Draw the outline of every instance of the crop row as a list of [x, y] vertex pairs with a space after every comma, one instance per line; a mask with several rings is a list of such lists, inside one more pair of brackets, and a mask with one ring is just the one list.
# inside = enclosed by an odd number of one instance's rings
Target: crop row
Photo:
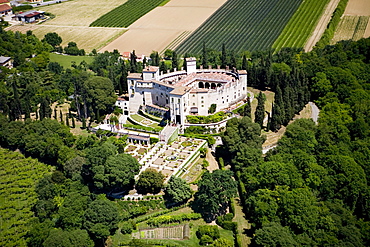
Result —
[[274, 48], [278, 50], [284, 47], [303, 47], [305, 43], [309, 37], [312, 33], [316, 26], [318, 21], [325, 10], [325, 6], [331, 1], [329, 0], [318, 1], [314, 0], [304, 0], [300, 6], [288, 23], [278, 38], [273, 45], [273, 49]]
[[204, 41], [207, 47], [213, 49], [220, 50], [224, 42], [227, 49], [239, 52], [245, 50], [260, 50], [270, 48], [285, 26], [301, 4], [302, 0], [280, 0], [276, 1], [260, 0], [252, 0], [248, 1], [242, 0], [229, 0], [220, 8], [202, 25], [187, 39], [178, 46], [176, 50], [183, 55], [185, 52], [192, 53], [200, 53]]
[[102, 16], [90, 24], [90, 26], [95, 27], [127, 27], [129, 26], [138, 19], [153, 9], [161, 4], [164, 0], [128, 0], [128, 1]]
[[21, 154], [0, 149], [0, 166], [3, 170], [0, 174], [0, 214], [2, 217], [0, 227], [0, 246], [24, 246], [25, 244], [23, 236], [26, 234], [30, 226], [29, 222], [32, 218], [31, 208], [37, 199], [34, 189], [36, 182], [50, 169], [44, 164], [42, 164], [30, 158], [24, 158]]

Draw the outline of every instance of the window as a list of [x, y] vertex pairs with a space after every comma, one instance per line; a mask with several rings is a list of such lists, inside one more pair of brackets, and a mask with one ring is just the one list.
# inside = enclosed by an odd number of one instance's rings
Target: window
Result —
[[204, 105], [201, 105], [201, 107], [204, 107]]
[[201, 101], [201, 103], [204, 103], [204, 101]]
[[202, 99], [205, 97], [201, 96], [201, 100]]
[[193, 94], [193, 97], [195, 97], [195, 94]]
[[178, 103], [180, 103], [180, 99], [178, 99]]
[[195, 106], [195, 103], [193, 103], [193, 106]]
[[172, 97], [171, 99], [171, 103], [174, 103], [174, 99]]

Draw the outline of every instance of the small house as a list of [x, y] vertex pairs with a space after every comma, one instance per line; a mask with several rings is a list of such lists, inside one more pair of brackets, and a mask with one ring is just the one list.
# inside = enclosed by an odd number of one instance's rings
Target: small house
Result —
[[44, 11], [28, 11], [26, 12], [20, 13], [16, 15], [16, 19], [18, 19], [20, 21], [28, 23], [32, 23], [38, 20], [39, 19], [43, 19], [44, 17]]
[[0, 56], [0, 66], [9, 68], [9, 69], [13, 68], [13, 63], [11, 57]]

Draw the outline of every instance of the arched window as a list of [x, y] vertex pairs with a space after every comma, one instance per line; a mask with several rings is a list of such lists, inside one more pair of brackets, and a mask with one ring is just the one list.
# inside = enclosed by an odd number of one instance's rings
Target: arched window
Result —
[[216, 84], [215, 83], [211, 83], [211, 89], [215, 89], [216, 88]]
[[210, 85], [207, 81], [205, 84], [205, 88], [209, 89], [210, 87]]
[[204, 83], [203, 82], [199, 82], [198, 87], [200, 88], [204, 88]]

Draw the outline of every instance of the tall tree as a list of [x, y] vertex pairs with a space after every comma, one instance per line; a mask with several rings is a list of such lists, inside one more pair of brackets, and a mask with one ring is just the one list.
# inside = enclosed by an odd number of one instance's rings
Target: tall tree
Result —
[[255, 113], [255, 120], [254, 122], [259, 124], [261, 127], [262, 129], [265, 115], [265, 97], [263, 93], [261, 92], [260, 92], [257, 98], [258, 102]]
[[178, 177], [172, 176], [168, 182], [168, 183], [165, 188], [165, 194], [167, 199], [169, 203], [172, 203], [177, 204], [185, 202], [189, 199], [191, 198], [192, 194], [190, 186], [186, 183], [186, 181]]
[[178, 59], [176, 51], [173, 51], [172, 60], [172, 70], [175, 71], [175, 69], [178, 70]]
[[139, 180], [137, 181], [136, 188], [140, 193], [145, 194], [150, 193], [155, 194], [159, 193], [163, 186], [164, 181], [165, 177], [164, 176], [161, 172], [157, 172], [156, 170], [149, 168], [142, 172], [139, 177]]
[[92, 235], [99, 245], [103, 244], [108, 236], [114, 234], [118, 227], [119, 217], [118, 210], [116, 204], [108, 200], [98, 199], [89, 204], [87, 209], [84, 214], [84, 226], [87, 231]]
[[222, 44], [221, 59], [221, 68], [225, 69], [227, 64], [227, 53], [225, 43]]
[[202, 53], [202, 65], [204, 69], [207, 69], [208, 67], [208, 58], [206, 46], [205, 42], [203, 42]]
[[130, 53], [130, 72], [132, 73], [136, 73], [137, 71], [137, 57], [135, 53], [135, 50], [132, 50], [134, 51]]
[[214, 220], [218, 215], [224, 214], [229, 200], [232, 197], [236, 195], [237, 189], [235, 180], [233, 180], [232, 176], [232, 172], [228, 170], [216, 170], [212, 173], [208, 172], [204, 173], [198, 185], [199, 187], [198, 191], [195, 195], [193, 206], [195, 211], [201, 213], [207, 222]]

